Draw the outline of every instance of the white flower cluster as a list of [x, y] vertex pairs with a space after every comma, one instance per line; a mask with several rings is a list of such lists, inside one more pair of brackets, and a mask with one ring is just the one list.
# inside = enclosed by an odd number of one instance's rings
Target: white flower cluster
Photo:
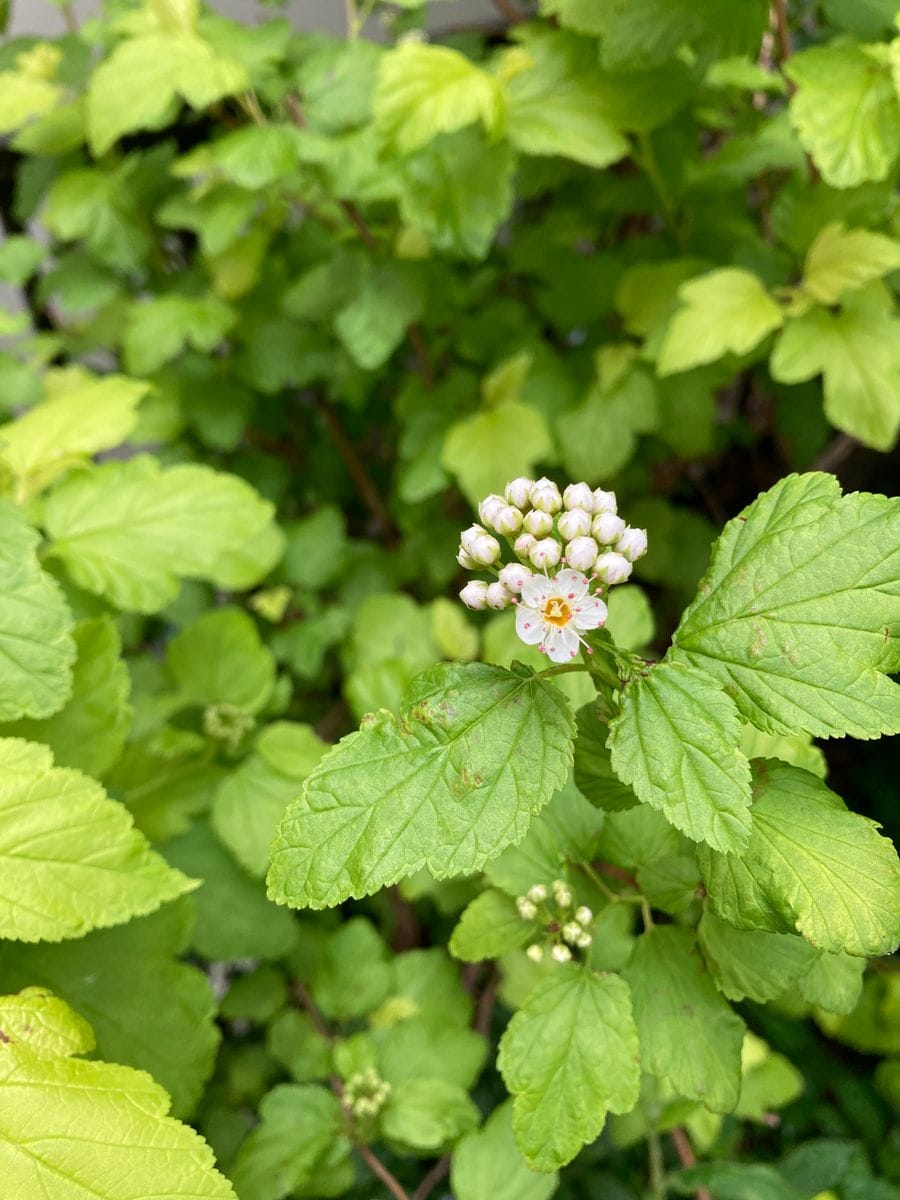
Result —
[[[534, 482], [521, 476], [507, 484], [504, 495], [491, 494], [478, 505], [481, 522], [463, 531], [457, 561], [466, 569], [494, 571], [497, 581], [472, 580], [460, 591], [460, 598], [469, 609], [504, 609], [518, 604], [517, 633], [527, 644], [536, 645], [554, 662], [564, 662], [575, 656], [583, 633], [605, 624], [607, 607], [591, 590], [624, 582], [631, 575], [633, 563], [647, 551], [647, 536], [644, 530], [629, 527], [617, 513], [616, 494], [578, 482], [568, 485], [562, 493], [554, 482], [544, 477]], [[503, 537], [517, 560], [503, 564], [501, 543], [494, 534]], [[566, 568], [551, 578], [547, 572], [561, 564]]]
[[[584, 950], [592, 944], [592, 937], [589, 928], [593, 920], [592, 910], [584, 905], [577, 907], [572, 914], [573, 896], [571, 890], [565, 881], [557, 879], [548, 887], [541, 883], [533, 885], [524, 896], [519, 896], [515, 901], [518, 912], [524, 921], [540, 920], [552, 937], [549, 953], [551, 958], [558, 963], [570, 962], [572, 958], [572, 947]], [[534, 963], [542, 962], [545, 956], [545, 945], [536, 941], [527, 947], [526, 954]]]
[[344, 1103], [355, 1117], [375, 1117], [380, 1111], [391, 1092], [391, 1085], [380, 1077], [373, 1067], [352, 1076], [344, 1085], [343, 1094]]

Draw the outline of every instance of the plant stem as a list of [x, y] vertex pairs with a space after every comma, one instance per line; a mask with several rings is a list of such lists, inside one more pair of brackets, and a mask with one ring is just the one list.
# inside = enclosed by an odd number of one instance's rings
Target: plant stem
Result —
[[646, 903], [643, 897], [638, 895], [633, 896], [615, 892], [602, 878], [589, 862], [579, 862], [578, 865], [610, 903], [630, 903], [642, 905]]
[[449, 1173], [450, 1163], [450, 1155], [445, 1155], [435, 1163], [433, 1167], [427, 1172], [416, 1189], [412, 1194], [411, 1200], [426, 1200], [433, 1190]]
[[382, 534], [391, 537], [395, 535], [395, 528], [390, 514], [361, 458], [344, 430], [336, 411], [327, 398], [319, 394], [316, 400], [332, 442], [341, 457], [361, 499], [368, 509]]
[[783, 64], [792, 54], [792, 42], [786, 7], [786, 0], [773, 0], [771, 11], [773, 23], [777, 34], [780, 60]]
[[61, 11], [67, 32], [71, 35], [78, 34], [79, 28], [77, 18], [74, 9], [73, 4], [67, 0], [67, 2], [60, 5]]
[[678, 231], [676, 206], [657, 163], [650, 135], [645, 130], [637, 134], [637, 139], [640, 150], [637, 160], [650, 182], [659, 200], [671, 233], [680, 241], [680, 236]]
[[494, 0], [494, 5], [503, 16], [512, 24], [520, 23], [526, 19], [526, 14], [520, 10], [513, 0]]
[[665, 1200], [667, 1193], [665, 1174], [665, 1168], [661, 1140], [655, 1128], [649, 1128], [647, 1135], [647, 1142], [651, 1193], [655, 1200]]
[[552, 667], [539, 671], [538, 675], [543, 678], [574, 672], [585, 672], [589, 669], [586, 665], [579, 663], [569, 663]]
[[640, 900], [642, 917], [646, 930], [651, 930], [656, 926], [652, 916], [651, 906], [645, 897], [641, 896]]
[[[690, 1167], [696, 1165], [696, 1157], [686, 1132], [680, 1126], [671, 1130], [670, 1136], [682, 1167]], [[711, 1194], [704, 1186], [696, 1191], [696, 1200], [712, 1200]]]

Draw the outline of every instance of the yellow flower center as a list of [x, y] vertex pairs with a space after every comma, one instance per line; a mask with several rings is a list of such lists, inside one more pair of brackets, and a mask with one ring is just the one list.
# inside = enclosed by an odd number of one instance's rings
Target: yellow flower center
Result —
[[548, 623], [558, 628], [565, 628], [573, 615], [567, 602], [559, 597], [551, 597], [546, 601], [542, 613], [543, 620]]

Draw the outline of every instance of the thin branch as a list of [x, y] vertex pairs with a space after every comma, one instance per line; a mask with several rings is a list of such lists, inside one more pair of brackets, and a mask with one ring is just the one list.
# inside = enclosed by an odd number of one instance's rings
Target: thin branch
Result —
[[833, 439], [816, 458], [808, 469], [812, 471], [832, 471], [843, 462], [858, 448], [859, 444], [854, 438], [842, 433]]
[[365, 245], [370, 249], [374, 250], [378, 248], [378, 241], [371, 229], [366, 222], [358, 208], [352, 201], [342, 199], [338, 202], [340, 207], [359, 234]]
[[394, 1197], [398, 1200], [411, 1200], [410, 1196], [391, 1172], [364, 1143], [354, 1142], [354, 1146], [357, 1152], [369, 1168], [385, 1185]]
[[426, 1200], [436, 1186], [448, 1175], [450, 1167], [450, 1155], [445, 1155], [435, 1163], [433, 1167], [427, 1172], [416, 1189], [412, 1194], [411, 1200]]
[[429, 351], [419, 326], [414, 323], [407, 326], [407, 335], [415, 355], [417, 372], [427, 390], [433, 390], [436, 383], [434, 372]]
[[[696, 1165], [696, 1157], [687, 1135], [681, 1127], [675, 1127], [670, 1134], [671, 1140], [682, 1166], [688, 1168]], [[702, 1187], [696, 1191], [696, 1200], [713, 1200], [707, 1188]]]
[[382, 534], [392, 536], [396, 533], [391, 516], [359, 454], [347, 435], [334, 408], [328, 399], [320, 395], [317, 398], [317, 405], [324, 419], [329, 436], [344, 464], [360, 497], [372, 516]]
[[786, 0], [773, 0], [771, 11], [772, 21], [777, 35], [780, 59], [782, 63], [791, 57], [793, 50], [790, 30], [786, 8]]
[[527, 14], [520, 10], [513, 0], [494, 0], [494, 5], [510, 24], [517, 24], [527, 19]]
[[499, 986], [499, 976], [494, 970], [488, 979], [478, 1000], [472, 1025], [474, 1031], [486, 1037], [488, 1033]]

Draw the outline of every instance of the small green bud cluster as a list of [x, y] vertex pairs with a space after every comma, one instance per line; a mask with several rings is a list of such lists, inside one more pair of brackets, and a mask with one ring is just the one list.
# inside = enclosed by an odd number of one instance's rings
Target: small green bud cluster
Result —
[[[490, 494], [479, 505], [480, 524], [474, 524], [462, 532], [456, 561], [466, 569], [495, 571], [497, 582], [474, 580], [461, 589], [460, 598], [471, 609], [503, 609], [515, 604], [535, 570], [548, 573], [561, 564], [575, 571], [586, 573], [608, 587], [629, 579], [633, 562], [647, 552], [647, 536], [644, 530], [629, 527], [617, 513], [616, 494], [581, 482], [569, 484], [563, 492], [547, 477], [535, 480], [520, 477], [507, 484], [503, 495]], [[495, 534], [504, 539], [517, 560], [503, 565], [501, 542]]]
[[344, 1084], [343, 1097], [346, 1105], [356, 1118], [371, 1118], [377, 1116], [389, 1096], [391, 1089], [390, 1084], [381, 1078], [376, 1069], [371, 1067], [354, 1075]]
[[[533, 884], [525, 895], [517, 897], [515, 903], [522, 920], [540, 920], [549, 943], [549, 954], [553, 961], [563, 964], [572, 960], [572, 949], [586, 950], [593, 943], [589, 928], [593, 920], [593, 912], [588, 906], [581, 905], [573, 909], [574, 901], [571, 889], [564, 880], [556, 879], [549, 887], [543, 883]], [[544, 942], [535, 942], [528, 946], [526, 954], [531, 961], [538, 963], [544, 960], [546, 951]]]
[[232, 750], [236, 749], [242, 740], [255, 727], [255, 721], [252, 716], [233, 704], [225, 702], [206, 706], [203, 715], [203, 729], [208, 736], [226, 743]]

